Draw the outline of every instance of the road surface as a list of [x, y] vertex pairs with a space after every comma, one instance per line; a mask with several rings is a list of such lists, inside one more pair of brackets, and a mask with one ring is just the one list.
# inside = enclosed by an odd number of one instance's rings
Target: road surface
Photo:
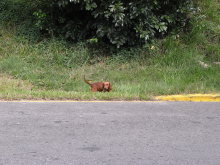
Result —
[[220, 165], [220, 103], [171, 102], [68, 102], [0, 102], [0, 165]]

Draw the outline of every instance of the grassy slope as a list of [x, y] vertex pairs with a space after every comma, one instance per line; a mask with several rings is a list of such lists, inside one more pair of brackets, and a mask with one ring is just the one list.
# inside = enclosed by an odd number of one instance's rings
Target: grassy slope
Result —
[[[139, 99], [149, 99], [153, 96], [157, 95], [187, 93], [213, 93], [220, 92], [220, 67], [212, 62], [220, 61], [220, 50], [219, 46], [220, 40], [220, 33], [219, 6], [218, 0], [211, 1], [203, 0], [202, 5], [205, 10], [202, 10], [206, 16], [203, 21], [197, 24], [189, 35], [181, 36], [177, 39], [173, 36], [142, 49], [138, 51], [134, 50], [130, 51], [124, 50], [110, 57], [94, 56], [87, 47], [82, 44], [71, 46], [63, 42], [54, 40], [39, 42], [41, 43], [31, 43], [21, 37], [16, 36], [14, 30], [8, 29], [0, 26], [0, 34], [2, 34], [0, 42], [0, 74], [0, 98], [5, 99], [106, 99]], [[95, 81], [108, 80], [112, 82], [114, 91], [110, 93], [91, 93], [87, 84], [83, 83], [83, 74]], [[206, 63], [210, 66], [206, 69], [200, 65], [199, 60]]]

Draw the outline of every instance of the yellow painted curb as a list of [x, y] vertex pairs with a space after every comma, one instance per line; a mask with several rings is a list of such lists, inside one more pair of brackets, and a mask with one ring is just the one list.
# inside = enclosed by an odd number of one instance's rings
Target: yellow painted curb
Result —
[[163, 96], [159, 96], [155, 97], [156, 100], [165, 101], [186, 101], [203, 102], [220, 102], [220, 94], [189, 94], [187, 95], [173, 95]]

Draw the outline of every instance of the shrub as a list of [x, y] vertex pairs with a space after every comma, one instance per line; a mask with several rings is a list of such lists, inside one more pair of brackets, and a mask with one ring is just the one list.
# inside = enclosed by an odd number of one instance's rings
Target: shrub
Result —
[[29, 0], [16, 0], [22, 3], [28, 5], [29, 9], [32, 13], [34, 25], [43, 32], [52, 35], [59, 35], [73, 41], [78, 41], [90, 39], [96, 39], [102, 42], [109, 43], [118, 47], [125, 46], [140, 45], [145, 43], [156, 37], [162, 37], [174, 30], [178, 31], [185, 28], [192, 12], [194, 8], [193, 5], [193, 0], [147, 0], [141, 0], [137, 1], [133, 0], [38, 0], [33, 2]]

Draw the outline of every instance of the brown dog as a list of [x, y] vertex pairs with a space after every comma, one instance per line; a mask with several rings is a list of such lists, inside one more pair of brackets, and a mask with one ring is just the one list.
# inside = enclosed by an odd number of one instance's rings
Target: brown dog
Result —
[[110, 82], [100, 82], [90, 83], [90, 80], [86, 80], [84, 75], [84, 81], [89, 85], [90, 85], [92, 93], [93, 92], [110, 92], [112, 90], [112, 86], [111, 86]]

